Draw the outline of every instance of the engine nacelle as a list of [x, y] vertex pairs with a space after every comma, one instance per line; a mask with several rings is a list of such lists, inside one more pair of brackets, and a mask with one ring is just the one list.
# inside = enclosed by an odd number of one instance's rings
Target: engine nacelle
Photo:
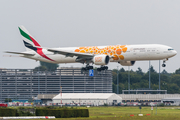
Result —
[[98, 56], [94, 56], [93, 60], [92, 60], [95, 65], [107, 65], [109, 63], [110, 59], [108, 55], [96, 55]]
[[118, 63], [121, 64], [123, 66], [133, 66], [135, 63], [135, 61], [123, 61]]

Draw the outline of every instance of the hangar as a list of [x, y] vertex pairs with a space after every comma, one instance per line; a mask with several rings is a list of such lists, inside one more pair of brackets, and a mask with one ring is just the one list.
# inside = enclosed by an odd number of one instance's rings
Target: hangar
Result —
[[106, 104], [111, 105], [121, 102], [122, 102], [122, 98], [118, 95], [117, 95], [114, 93], [63, 93], [61, 94], [63, 95], [59, 94], [53, 98], [53, 103], [61, 103], [61, 99], [62, 100], [62, 104], [71, 104], [75, 103], [73, 104], [89, 105], [93, 105], [95, 106], [102, 105]]

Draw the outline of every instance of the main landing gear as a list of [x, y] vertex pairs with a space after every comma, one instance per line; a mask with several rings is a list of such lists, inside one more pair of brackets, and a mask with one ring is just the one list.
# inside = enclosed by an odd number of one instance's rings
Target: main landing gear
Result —
[[106, 66], [102, 66], [99, 68], [97, 68], [97, 71], [108, 70], [108, 67]]
[[[86, 65], [86, 67], [84, 67], [81, 69], [85, 71], [88, 70], [93, 69], [93, 66]], [[106, 66], [102, 66], [99, 68], [97, 68], [97, 71], [108, 70], [108, 67]]]
[[93, 66], [86, 65], [86, 67], [84, 67], [81, 69], [86, 71], [87, 70], [93, 69]]

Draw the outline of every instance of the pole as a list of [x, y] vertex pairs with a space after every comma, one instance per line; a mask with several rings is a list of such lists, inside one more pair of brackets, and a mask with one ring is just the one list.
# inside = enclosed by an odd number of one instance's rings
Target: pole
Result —
[[9, 94], [8, 96], [8, 107], [9, 105]]
[[149, 90], [150, 88], [150, 79], [151, 81], [150, 76], [150, 60], [149, 63]]
[[35, 114], [34, 111], [35, 113], [34, 106], [34, 97], [32, 95], [33, 107], [33, 115], [35, 115]]
[[8, 107], [9, 105], [9, 89], [8, 91]]
[[[160, 59], [159, 61], [159, 90], [161, 90], [160, 85], [160, 74], [161, 76], [160, 69]], [[159, 93], [160, 93], [160, 92], [159, 91]]]
[[156, 104], [156, 116], [157, 114], [157, 102]]
[[128, 91], [129, 89], [128, 94], [130, 94], [130, 72], [129, 74], [130, 70], [130, 66], [128, 66]]
[[118, 65], [117, 67], [117, 94], [119, 94], [119, 85], [118, 72]]
[[39, 72], [40, 74], [39, 70], [39, 66], [38, 68], [38, 94], [40, 94], [39, 81]]
[[62, 87], [60, 87], [60, 91], [61, 97], [61, 108], [62, 106]]

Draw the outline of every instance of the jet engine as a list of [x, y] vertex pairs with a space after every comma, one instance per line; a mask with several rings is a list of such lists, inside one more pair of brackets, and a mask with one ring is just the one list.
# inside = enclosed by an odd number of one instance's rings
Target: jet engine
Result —
[[120, 62], [117, 62], [123, 66], [133, 66], [135, 63], [135, 61], [124, 61]]
[[93, 60], [92, 60], [95, 65], [107, 65], [109, 63], [110, 59], [108, 55], [96, 55], [98, 56], [94, 56]]

